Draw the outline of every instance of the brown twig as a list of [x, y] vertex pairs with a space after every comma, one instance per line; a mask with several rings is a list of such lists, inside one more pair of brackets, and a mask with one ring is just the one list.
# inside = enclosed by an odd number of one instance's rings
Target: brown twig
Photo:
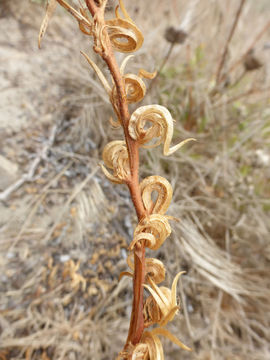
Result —
[[236, 13], [234, 21], [230, 32], [226, 42], [225, 45], [218, 67], [216, 77], [216, 83], [220, 83], [221, 79], [221, 74], [224, 66], [228, 51], [229, 45], [233, 36], [239, 20], [244, 5], [246, 0], [241, 0], [240, 3], [239, 7]]

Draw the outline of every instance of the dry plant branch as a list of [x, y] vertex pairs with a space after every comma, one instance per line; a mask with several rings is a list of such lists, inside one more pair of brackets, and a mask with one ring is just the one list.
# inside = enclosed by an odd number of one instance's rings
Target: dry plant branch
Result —
[[[119, 354], [118, 359], [138, 359], [152, 360], [164, 358], [163, 351], [159, 336], [164, 336], [185, 350], [191, 350], [165, 328], [166, 324], [173, 319], [179, 308], [176, 299], [176, 291], [177, 281], [183, 272], [179, 272], [174, 279], [171, 289], [157, 285], [165, 279], [165, 268], [162, 262], [156, 259], [145, 257], [145, 249], [157, 250], [171, 233], [171, 228], [169, 222], [172, 218], [165, 215], [172, 198], [172, 187], [167, 180], [157, 175], [150, 176], [140, 181], [139, 176], [139, 147], [153, 148], [163, 143], [163, 152], [165, 156], [170, 155], [192, 139], [185, 140], [171, 147], [173, 132], [173, 120], [171, 114], [165, 107], [158, 105], [149, 105], [139, 107], [130, 115], [128, 104], [140, 101], [145, 95], [145, 86], [142, 78], [152, 79], [155, 75], [141, 69], [138, 75], [123, 73], [130, 57], [126, 57], [120, 67], [116, 60], [114, 51], [129, 53], [135, 52], [142, 46], [143, 36], [127, 12], [121, 0], [115, 10], [116, 17], [108, 21], [104, 18], [107, 0], [85, 0], [85, 8], [80, 1], [79, 12], [63, 0], [52, 0], [48, 2], [46, 14], [41, 26], [39, 38], [39, 46], [45, 33], [49, 20], [58, 2], [78, 21], [80, 30], [87, 35], [93, 37], [93, 49], [105, 62], [112, 77], [112, 86], [108, 81], [96, 64], [86, 54], [82, 53], [99, 78], [108, 95], [117, 119], [110, 122], [115, 127], [122, 126], [125, 140], [115, 140], [106, 145], [103, 152], [104, 165], [101, 166], [104, 173], [112, 182], [127, 185], [138, 219], [138, 223], [134, 232], [134, 237], [129, 247], [130, 252], [127, 261], [131, 271], [121, 273], [120, 277], [127, 275], [133, 278], [133, 300], [129, 331], [124, 349]], [[144, 289], [149, 291], [150, 295], [144, 300]], [[149, 331], [145, 329], [155, 324], [159, 326]], [[158, 197], [153, 201], [153, 195], [156, 191]]]
[[[241, 65], [246, 57], [249, 53], [249, 52], [253, 50], [256, 44], [262, 37], [265, 33], [270, 27], [270, 21], [268, 21], [254, 38], [250, 44], [238, 60], [237, 60], [229, 67], [228, 72], [229, 73], [230, 73], [234, 70], [240, 65]], [[224, 80], [224, 74], [221, 79], [221, 81]]]
[[218, 84], [220, 82], [221, 78], [222, 71], [224, 66], [230, 43], [234, 34], [236, 28], [246, 0], [241, 0], [239, 6], [239, 7], [236, 13], [232, 27], [226, 42], [224, 48], [218, 67], [216, 77], [216, 83]]

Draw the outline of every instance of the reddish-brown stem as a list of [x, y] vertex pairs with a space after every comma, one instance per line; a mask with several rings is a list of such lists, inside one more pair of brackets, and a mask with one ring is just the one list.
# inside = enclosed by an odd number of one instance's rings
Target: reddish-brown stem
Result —
[[[127, 103], [124, 82], [112, 48], [106, 28], [104, 28], [103, 33], [106, 40], [106, 46], [104, 47], [104, 51], [99, 52], [108, 67], [113, 78], [117, 93], [118, 105], [119, 114], [125, 137], [129, 157], [130, 173], [130, 177], [126, 182], [130, 192], [131, 198], [135, 208], [139, 222], [146, 214], [146, 209], [144, 208], [139, 185], [139, 144], [135, 140], [131, 138], [128, 131], [128, 127], [130, 116]], [[143, 306], [143, 286], [145, 279], [145, 249], [144, 244], [140, 245], [136, 245], [134, 252], [134, 268], [133, 291], [133, 299], [132, 312], [129, 331], [125, 347], [126, 347], [131, 343], [135, 346], [140, 340], [144, 329]], [[97, 6], [93, 0], [86, 0], [86, 4], [93, 17], [104, 24], [103, 10]]]

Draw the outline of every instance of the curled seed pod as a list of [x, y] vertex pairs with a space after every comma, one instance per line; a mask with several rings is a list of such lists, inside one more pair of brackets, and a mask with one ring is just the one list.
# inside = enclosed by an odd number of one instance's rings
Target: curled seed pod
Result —
[[[151, 278], [148, 278], [148, 283], [149, 281], [150, 286], [144, 285], [149, 291], [151, 294], [153, 302], [154, 301], [156, 302], [160, 310], [160, 314], [151, 314], [150, 304], [148, 308], [146, 311], [149, 316], [156, 320], [158, 317], [158, 323], [160, 326], [164, 326], [173, 319], [179, 308], [177, 304], [176, 294], [176, 290], [177, 282], [179, 278], [184, 272], [179, 272], [175, 277], [173, 281], [172, 287], [171, 289], [164, 287], [158, 287]], [[149, 305], [151, 302], [151, 300], [147, 300]]]
[[116, 15], [116, 19], [106, 21], [106, 25], [108, 28], [108, 32], [112, 45], [117, 51], [125, 53], [134, 52], [138, 50], [142, 45], [144, 39], [142, 34], [130, 17], [125, 8], [122, 0], [119, 1], [120, 8], [125, 18], [125, 19], [121, 18], [119, 11], [119, 7], [117, 6], [115, 11]]
[[123, 19], [117, 18], [118, 19], [107, 20], [106, 25], [108, 30], [108, 34], [113, 47], [117, 51], [125, 53], [135, 52], [142, 46], [144, 38], [142, 34], [135, 24]]
[[135, 229], [134, 234], [134, 238], [129, 247], [131, 251], [139, 241], [145, 241], [145, 246], [153, 250], [159, 249], [162, 244], [171, 233], [171, 229], [170, 225], [166, 216], [158, 214], [153, 214], [148, 217], [141, 220]]
[[[155, 175], [145, 178], [140, 184], [140, 188], [143, 202], [144, 206], [149, 214], [153, 213], [164, 214], [167, 210], [171, 201], [173, 192], [172, 187], [168, 180], [160, 176]], [[151, 197], [155, 195], [155, 192], [157, 192], [157, 197], [154, 202]]]
[[153, 281], [157, 284], [161, 283], [165, 278], [166, 270], [164, 265], [160, 260], [153, 258], [147, 258], [146, 261], [146, 276], [147, 278], [150, 277], [152, 281]]
[[104, 149], [102, 154], [104, 163], [108, 168], [113, 169], [113, 175], [104, 167], [106, 166], [101, 165], [103, 171], [107, 178], [113, 182], [118, 183], [124, 183], [125, 181], [130, 175], [128, 154], [126, 146], [125, 141], [112, 141], [106, 145]]
[[[145, 259], [146, 269], [146, 274], [147, 280], [149, 276], [153, 282], [154, 281], [157, 285], [158, 284], [163, 281], [164, 281], [166, 271], [164, 266], [162, 262], [156, 259], [152, 258], [147, 258]], [[133, 253], [128, 254], [127, 262], [129, 267], [134, 271], [134, 268]], [[133, 277], [133, 273], [125, 271], [120, 274], [121, 277], [126, 276]]]
[[133, 74], [126, 74], [124, 77], [125, 85], [127, 100], [128, 103], [133, 103], [141, 101], [144, 97], [146, 92], [146, 87], [142, 79], [139, 77]]
[[[173, 134], [173, 121], [172, 117], [170, 113], [164, 106], [158, 105], [148, 105], [137, 108], [133, 113], [130, 118], [129, 125], [129, 134], [133, 139], [138, 141], [143, 147], [148, 148], [152, 148], [164, 143], [163, 152], [166, 156], [170, 155], [180, 148], [186, 143], [190, 141], [196, 139], [190, 138], [185, 140], [176, 145], [171, 148], [170, 147], [171, 142]], [[156, 138], [160, 138], [155, 142], [147, 145], [145, 144]], [[151, 124], [150, 126], [147, 126], [147, 122]]]
[[[141, 101], [144, 97], [146, 92], [146, 87], [142, 79], [143, 78], [149, 79], [153, 79], [155, 77], [156, 73], [150, 73], [143, 69], [140, 69], [138, 75], [132, 74], [124, 74], [125, 68], [128, 62], [134, 55], [128, 55], [123, 61], [120, 67], [120, 72], [124, 80], [125, 84], [125, 89], [127, 101], [129, 103], [133, 103]], [[117, 100], [117, 95], [116, 88], [114, 85], [112, 93], [112, 102], [116, 104]]]
[[[133, 103], [141, 101], [144, 97], [146, 92], [146, 87], [142, 79], [136, 75], [132, 74], [127, 74], [123, 76], [123, 77], [125, 84], [125, 88], [126, 98], [128, 103]], [[112, 92], [111, 102], [117, 106], [117, 98], [118, 100], [116, 87], [114, 85]]]

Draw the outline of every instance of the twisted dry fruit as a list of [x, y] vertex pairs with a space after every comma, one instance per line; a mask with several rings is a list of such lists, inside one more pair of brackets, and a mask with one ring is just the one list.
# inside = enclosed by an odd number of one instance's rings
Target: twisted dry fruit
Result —
[[158, 319], [158, 323], [160, 326], [164, 326], [173, 319], [179, 308], [177, 304], [176, 291], [177, 282], [179, 278], [184, 272], [179, 272], [175, 277], [173, 281], [172, 287], [171, 289], [164, 287], [159, 288], [151, 278], [147, 279], [150, 285], [144, 285], [149, 291], [152, 297], [151, 300], [148, 300], [147, 307], [151, 301], [155, 301], [160, 309], [160, 314], [151, 314], [148, 309], [146, 309], [147, 314], [151, 317], [152, 316], [153, 321]]
[[115, 183], [124, 183], [130, 175], [129, 164], [128, 154], [125, 141], [116, 140], [111, 142], [106, 145], [103, 151], [102, 155], [104, 163], [108, 168], [113, 169], [113, 175], [108, 171], [105, 166], [101, 165], [102, 170], [108, 179]]
[[[171, 184], [164, 178], [160, 176], [154, 175], [146, 178], [140, 183], [140, 187], [143, 203], [148, 213], [152, 213], [165, 214], [168, 208], [171, 201], [173, 192]], [[156, 199], [152, 200], [155, 194], [156, 191]]]
[[139, 242], [144, 241], [146, 247], [150, 248], [152, 250], [156, 250], [160, 248], [160, 247], [171, 233], [171, 227], [166, 216], [158, 214], [153, 214], [148, 217], [141, 220], [135, 229], [134, 233], [134, 237], [129, 247], [129, 250], [133, 250], [134, 246]]
[[[146, 105], [139, 108], [135, 110], [131, 116], [129, 123], [129, 134], [132, 138], [140, 143], [143, 147], [148, 148], [152, 148], [164, 143], [163, 148], [163, 152], [166, 156], [170, 155], [180, 148], [185, 144], [190, 141], [196, 139], [190, 138], [185, 140], [174, 146], [170, 148], [171, 143], [173, 134], [173, 120], [171, 115], [169, 111], [164, 106], [158, 105]], [[149, 144], [146, 144], [152, 141], [153, 140], [153, 142]], [[157, 141], [153, 139], [159, 138]], [[147, 126], [147, 123], [151, 125]]]

